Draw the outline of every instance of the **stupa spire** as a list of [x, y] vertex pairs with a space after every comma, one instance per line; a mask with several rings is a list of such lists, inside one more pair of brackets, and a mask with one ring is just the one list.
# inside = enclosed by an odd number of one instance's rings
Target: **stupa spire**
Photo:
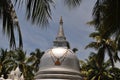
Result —
[[68, 47], [69, 45], [68, 41], [66, 41], [66, 38], [64, 34], [63, 24], [63, 20], [61, 15], [60, 20], [59, 24], [60, 24], [57, 36], [55, 41], [54, 42], [54, 46], [59, 47], [67, 47], [70, 48]]
[[62, 15], [60, 18], [60, 24], [63, 24]]
[[60, 25], [57, 37], [64, 37], [65, 38], [63, 26], [63, 24], [62, 15], [60, 18], [60, 22], [59, 23]]

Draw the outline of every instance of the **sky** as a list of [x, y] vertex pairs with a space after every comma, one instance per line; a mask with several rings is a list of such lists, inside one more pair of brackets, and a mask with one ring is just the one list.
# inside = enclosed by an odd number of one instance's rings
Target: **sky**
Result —
[[[21, 28], [23, 38], [24, 50], [28, 52], [34, 51], [37, 47], [38, 48], [43, 51], [47, 50], [48, 49], [53, 47], [53, 41], [54, 41], [58, 31], [59, 27], [59, 20], [62, 15], [63, 20], [64, 24], [63, 22], [64, 32], [66, 37], [70, 44], [71, 48], [77, 48], [79, 51], [77, 53], [78, 58], [83, 60], [88, 58], [89, 54], [94, 50], [89, 49], [85, 49], [85, 46], [90, 43], [90, 42], [94, 40], [90, 38], [89, 35], [90, 33], [94, 31], [94, 28], [85, 23], [89, 22], [88, 21], [92, 20], [92, 10], [96, 0], [82, 0], [82, 2], [80, 6], [76, 8], [72, 9], [70, 9], [65, 5], [63, 4], [61, 0], [56, 1], [56, 7], [52, 9], [52, 20], [50, 20], [50, 23], [48, 27], [43, 29], [42, 28], [41, 29], [39, 25], [31, 24], [31, 22], [26, 20], [25, 10], [23, 9], [15, 10], [17, 10], [17, 13], [19, 21]], [[0, 48], [5, 48], [3, 49], [9, 48], [9, 46], [8, 39], [1, 33], [0, 34]], [[2, 27], [0, 27], [0, 32], [3, 32], [2, 31]]]
[[[18, 9], [18, 11], [16, 7], [17, 14], [21, 28], [23, 38], [24, 50], [30, 52], [30, 51], [34, 51], [36, 48], [40, 48], [43, 52], [44, 51], [52, 47], [53, 45], [53, 41], [54, 41], [58, 31], [59, 27], [59, 22], [60, 16], [62, 16], [64, 24], [63, 23], [64, 31], [65, 35], [70, 44], [71, 48], [77, 48], [79, 49], [78, 53], [78, 57], [85, 58], [87, 58], [87, 56], [90, 52], [89, 51], [84, 49], [84, 48], [92, 39], [89, 38], [89, 32], [90, 34], [93, 30], [93, 28], [86, 24], [88, 21], [92, 20], [92, 9], [96, 0], [83, 0], [80, 6], [76, 8], [72, 9], [69, 9], [64, 3], [63, 5], [63, 1], [59, 1], [61, 0], [57, 1], [56, 2], [56, 7], [52, 9], [52, 20], [50, 20], [50, 23], [48, 27], [43, 29], [42, 28], [41, 29], [39, 25], [31, 24], [31, 22], [26, 20], [25, 16], [25, 10], [23, 9]], [[9, 48], [9, 45], [7, 37], [1, 33], [0, 36], [0, 48]], [[0, 30], [2, 33], [2, 29], [0, 26]]]

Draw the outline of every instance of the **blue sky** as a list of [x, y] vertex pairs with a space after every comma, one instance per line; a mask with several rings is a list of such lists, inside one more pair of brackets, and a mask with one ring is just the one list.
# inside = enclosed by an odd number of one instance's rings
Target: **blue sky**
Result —
[[[48, 49], [49, 48], [51, 48], [53, 44], [53, 39], [54, 41], [57, 34], [59, 26], [59, 20], [61, 15], [63, 17], [64, 25], [63, 23], [65, 35], [71, 46], [71, 48], [77, 48], [79, 49], [78, 54], [79, 57], [83, 59], [86, 58], [88, 57], [86, 56], [90, 53], [89, 51], [84, 49], [85, 46], [89, 43], [91, 39], [87, 36], [94, 30], [85, 23], [89, 21], [92, 19], [91, 12], [92, 12], [92, 8], [94, 5], [95, 0], [90, 0], [92, 1], [87, 0], [83, 0], [85, 1], [82, 1], [81, 6], [71, 10], [66, 6], [61, 2], [63, 1], [56, 1], [56, 6], [52, 11], [52, 20], [50, 20], [50, 24], [47, 28], [41, 29], [39, 25], [33, 25], [29, 22], [31, 21], [26, 21], [25, 14], [25, 13], [24, 9], [21, 9], [17, 10], [17, 8], [16, 8], [19, 21], [21, 28], [22, 34], [23, 36], [24, 50], [30, 52], [30, 51], [34, 51], [37, 48], [39, 48], [44, 51]], [[1, 39], [0, 42], [0, 47], [3, 48], [8, 48], [9, 46], [8, 39], [4, 36], [1, 33], [0, 36]], [[0, 28], [1, 32], [2, 32], [1, 26]]]
[[[17, 13], [19, 21], [20, 24], [23, 37], [24, 49], [25, 51], [29, 52], [33, 51], [37, 48], [42, 49], [40, 50], [44, 51], [52, 47], [53, 45], [53, 41], [54, 41], [58, 31], [59, 25], [59, 23], [60, 15], [61, 17], [62, 15], [64, 24], [63, 24], [65, 35], [70, 44], [71, 48], [77, 48], [80, 50], [77, 53], [79, 59], [86, 59], [92, 50], [88, 49], [86, 50], [84, 49], [87, 44], [93, 40], [90, 37], [89, 39], [89, 34], [94, 31], [93, 27], [91, 27], [85, 23], [89, 22], [88, 21], [92, 20], [92, 9], [96, 0], [83, 0], [80, 6], [76, 8], [71, 10], [67, 8], [68, 7], [64, 5], [61, 0], [57, 0], [59, 1], [56, 1], [56, 6], [52, 11], [52, 21], [51, 19], [50, 24], [47, 28], [41, 29], [39, 25], [33, 25], [29, 22], [31, 21], [26, 21], [25, 14], [25, 13], [24, 9], [21, 9], [17, 10]], [[0, 34], [0, 48], [5, 48], [5, 49], [9, 47], [8, 39], [4, 36], [5, 35]], [[0, 28], [0, 32], [2, 32], [1, 26]]]

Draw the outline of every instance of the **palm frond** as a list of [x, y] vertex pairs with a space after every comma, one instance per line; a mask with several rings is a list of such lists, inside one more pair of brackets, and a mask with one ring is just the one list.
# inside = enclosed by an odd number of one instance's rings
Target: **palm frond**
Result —
[[15, 59], [16, 60], [20, 62], [24, 62], [26, 59], [26, 52], [23, 51], [19, 49], [18, 49], [16, 50], [15, 51], [16, 56]]
[[92, 42], [88, 44], [85, 48], [85, 49], [90, 48], [92, 48], [96, 50], [101, 46], [101, 44], [97, 42]]
[[97, 58], [98, 67], [101, 68], [104, 61], [105, 55], [105, 47], [101, 47], [98, 51]]
[[95, 23], [95, 21], [93, 19], [92, 21], [88, 21], [87, 24], [90, 25], [94, 25]]
[[69, 8], [73, 8], [79, 6], [82, 0], [64, 0], [65, 6], [66, 4]]
[[95, 25], [94, 23], [96, 29], [100, 29], [101, 27], [105, 27], [103, 29], [105, 30], [105, 34], [110, 35], [115, 34], [115, 35], [120, 33], [120, 28], [119, 30], [120, 26], [120, 15], [119, 17], [120, 12], [119, 7], [120, 9], [120, 1], [118, 0], [113, 0], [115, 1], [111, 0], [97, 0], [93, 10], [93, 21], [95, 21]]
[[89, 36], [89, 37], [93, 37], [94, 38], [101, 35], [100, 34], [99, 32], [92, 32]]
[[114, 66], [114, 59], [111, 51], [109, 47], [107, 47], [108, 55], [112, 65], [113, 68]]
[[118, 61], [120, 62], [120, 59], [117, 52], [116, 52], [113, 57], [115, 62]]
[[35, 63], [36, 59], [36, 57], [34, 56], [32, 56], [28, 58], [26, 62], [27, 64], [31, 63], [29, 64]]
[[54, 1], [52, 0], [26, 0], [26, 7], [27, 5], [26, 11], [27, 15], [27, 19], [29, 19], [33, 22], [31, 23], [36, 23], [40, 25], [42, 26], [40, 27], [42, 27], [46, 26], [49, 22], [49, 19], [51, 19], [51, 8], [54, 3]]
[[96, 27], [97, 29], [99, 27], [101, 15], [100, 17], [100, 0], [97, 0], [93, 9], [93, 14], [94, 24]]
[[3, 1], [3, 2], [1, 6], [3, 7], [0, 7], [1, 9], [0, 10], [2, 10], [2, 14], [1, 12], [2, 16], [3, 22], [3, 33], [7, 35], [9, 40], [10, 46], [10, 48], [15, 49], [16, 47], [16, 45], [15, 32], [16, 28], [19, 34], [19, 47], [23, 47], [22, 38], [19, 23], [18, 25], [18, 21], [16, 13], [12, 3], [11, 0], [7, 0]]

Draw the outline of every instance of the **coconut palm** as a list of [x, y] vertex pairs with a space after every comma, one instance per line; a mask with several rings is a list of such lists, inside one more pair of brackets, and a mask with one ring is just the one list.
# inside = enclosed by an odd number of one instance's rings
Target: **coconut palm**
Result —
[[0, 76], [3, 75], [5, 79], [7, 77], [6, 73], [7, 75], [8, 73], [5, 68], [4, 61], [6, 60], [6, 56], [7, 50], [5, 50], [1, 49], [0, 52]]
[[[117, 46], [117, 51], [118, 53], [120, 50], [120, 9], [119, 11], [120, 5], [120, 1], [118, 0], [97, 0], [93, 10], [93, 19], [92, 24], [94, 25], [95, 29], [99, 31], [100, 30], [102, 30], [102, 34], [106, 35], [107, 36], [114, 38]], [[116, 55], [117, 60], [119, 60], [118, 55], [116, 52], [115, 56]]]
[[97, 28], [101, 28], [102, 26], [100, 25], [104, 25], [104, 27], [106, 31], [107, 34], [107, 31], [112, 31], [108, 34], [115, 33], [119, 33], [119, 28], [120, 24], [119, 20], [120, 22], [119, 18], [120, 19], [119, 13], [120, 15], [120, 9], [119, 11], [120, 5], [119, 6], [120, 2], [119, 0], [97, 0], [93, 10], [93, 14], [94, 18], [93, 18], [95, 22], [95, 27]]
[[102, 63], [102, 67], [101, 68], [96, 64], [98, 63], [96, 59], [97, 59], [97, 53], [96, 55], [93, 51], [88, 58], [87, 60], [86, 58], [86, 62], [82, 61], [80, 61], [81, 65], [81, 73], [84, 77], [84, 80], [105, 80], [103, 79], [109, 80], [113, 80], [113, 78], [110, 72], [109, 71], [110, 65], [111, 65], [109, 61], [105, 62]]
[[36, 51], [31, 53], [31, 56], [29, 57], [26, 56], [26, 52], [22, 51], [24, 50], [17, 49], [15, 50], [11, 50], [7, 52], [7, 57], [5, 57], [9, 60], [5, 60], [5, 64], [3, 65], [6, 65], [6, 70], [8, 71], [8, 75], [11, 71], [15, 71], [17, 67], [18, 69], [19, 67], [20, 72], [22, 73], [21, 78], [23, 75], [24, 80], [34, 80], [34, 76], [35, 72], [37, 72], [39, 68], [40, 59], [43, 54], [43, 52], [42, 52], [38, 49], [36, 49]]
[[4, 75], [2, 76], [5, 78], [7, 78], [10, 71], [11, 71], [11, 67], [10, 66], [11, 64], [9, 58], [10, 60], [10, 56], [7, 54], [9, 54], [7, 50], [6, 48], [6, 50], [2, 49], [0, 49], [0, 76]]
[[31, 62], [31, 66], [33, 67], [34, 71], [34, 73], [38, 71], [39, 69], [40, 60], [42, 56], [44, 53], [45, 52], [40, 51], [42, 50], [36, 49], [35, 52], [31, 52], [30, 55], [30, 57], [28, 59], [29, 62]]
[[98, 52], [97, 54], [98, 54], [97, 62], [98, 61], [100, 68], [101, 66], [104, 61], [105, 54], [107, 53], [112, 64], [112, 67], [114, 67], [114, 61], [119, 60], [118, 54], [117, 51], [117, 43], [116, 45], [115, 41], [108, 37], [104, 36], [103, 36], [101, 32], [94, 32], [90, 34], [90, 38], [91, 37], [95, 39], [97, 40], [93, 42], [92, 42], [85, 47], [88, 48], [93, 48], [99, 51]]
[[15, 49], [16, 48], [16, 44], [15, 39], [16, 41], [15, 34], [15, 30], [17, 30], [19, 37], [19, 48], [22, 48], [23, 47], [22, 38], [20, 27], [16, 13], [12, 3], [11, 0], [0, 0], [0, 18], [2, 19], [3, 23], [3, 33], [7, 35], [9, 39], [10, 47], [11, 48]]
[[11, 65], [7, 68], [11, 68], [11, 72], [12, 71], [16, 70], [16, 68], [20, 68], [19, 69], [23, 76], [25, 80], [33, 80], [34, 74], [33, 73], [33, 69], [29, 63], [31, 63], [27, 60], [26, 53], [25, 52], [19, 49], [17, 49], [13, 51], [10, 51], [9, 57], [10, 56], [9, 60], [12, 65]]
[[[115, 37], [119, 47], [120, 45], [120, 36], [119, 38], [120, 34], [120, 9], [119, 11], [120, 5], [120, 1], [118, 0], [97, 0], [93, 10], [93, 20], [95, 24], [94, 25], [97, 30], [100, 29], [104, 29], [104, 34], [107, 34], [109, 36], [113, 36], [114, 34], [114, 38]], [[117, 48], [120, 49], [120, 47]]]
[[30, 63], [27, 58], [26, 56], [26, 52], [25, 52], [21, 50], [17, 50], [16, 52], [16, 56], [15, 60], [17, 64], [18, 65], [20, 70], [22, 73], [25, 80], [33, 80], [34, 74], [33, 73], [33, 69], [29, 63]]
[[[119, 56], [118, 58], [118, 53], [120, 49], [120, 33], [119, 29], [120, 31], [119, 27], [120, 23], [119, 24], [119, 19], [120, 15], [119, 17], [120, 11], [119, 9], [120, 5], [119, 7], [120, 1], [118, 0], [97, 0], [93, 10], [93, 21], [90, 22], [90, 24], [94, 25], [96, 30], [99, 32], [100, 36], [96, 36], [99, 38], [103, 39], [103, 41], [106, 45], [103, 48], [101, 47], [101, 50], [99, 48], [100, 53], [102, 51], [103, 53], [106, 50], [108, 51], [110, 57], [111, 56], [113, 55], [113, 57], [110, 58], [111, 62], [113, 63], [113, 62], [112, 58], [114, 58], [114, 61], [119, 60], [120, 62]], [[92, 42], [91, 45], [92, 47], [93, 45], [98, 48], [99, 47], [101, 46], [99, 46], [97, 45], [98, 43], [95, 45], [96, 41], [94, 44]], [[111, 43], [111, 39], [113, 39], [112, 42], [114, 43], [113, 47], [112, 44], [110, 47], [109, 43], [110, 45]], [[103, 54], [100, 55], [101, 57], [105, 55]], [[112, 53], [114, 52], [115, 53], [114, 56]], [[102, 40], [98, 40], [101, 42], [102, 42]], [[103, 60], [102, 57], [101, 59]], [[111, 51], [110, 49], [111, 47]], [[105, 48], [106, 46], [106, 49]], [[113, 48], [115, 49], [112, 49]]]

